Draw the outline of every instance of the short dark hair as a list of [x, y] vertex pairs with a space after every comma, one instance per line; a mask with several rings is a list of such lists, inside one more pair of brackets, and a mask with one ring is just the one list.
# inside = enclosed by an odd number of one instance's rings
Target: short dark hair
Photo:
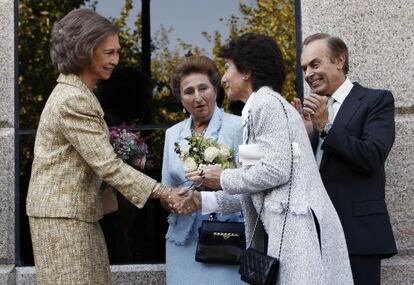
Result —
[[252, 82], [253, 92], [264, 86], [269, 86], [281, 94], [283, 84], [286, 77], [282, 54], [275, 40], [269, 36], [253, 33], [247, 33], [241, 36], [233, 38], [229, 43], [222, 47], [219, 53], [220, 57], [232, 60], [239, 72], [251, 71], [252, 75]]
[[348, 49], [344, 41], [338, 37], [331, 36], [330, 34], [326, 33], [317, 33], [307, 37], [303, 42], [303, 45], [307, 45], [314, 41], [319, 40], [325, 40], [327, 41], [327, 45], [330, 51], [331, 55], [331, 61], [332, 61], [337, 58], [341, 55], [345, 55], [345, 63], [343, 67], [344, 74], [347, 74], [349, 70], [349, 56]]
[[206, 74], [208, 77], [210, 82], [213, 86], [217, 94], [219, 90], [221, 77], [218, 70], [216, 65], [213, 60], [205, 56], [190, 55], [192, 56], [185, 57], [176, 65], [171, 76], [170, 87], [174, 96], [176, 97], [178, 101], [181, 101], [181, 96], [180, 87], [182, 78], [193, 73], [197, 73]]
[[50, 52], [52, 63], [59, 72], [65, 74], [78, 74], [87, 66], [91, 63], [94, 49], [109, 36], [118, 33], [119, 29], [114, 23], [90, 9], [82, 8], [73, 10], [60, 20], [54, 23], [50, 48]]

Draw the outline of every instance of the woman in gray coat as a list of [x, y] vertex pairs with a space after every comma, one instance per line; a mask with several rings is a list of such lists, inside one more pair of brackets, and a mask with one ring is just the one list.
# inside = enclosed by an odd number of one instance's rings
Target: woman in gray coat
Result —
[[353, 284], [346, 243], [340, 221], [323, 185], [303, 123], [298, 113], [280, 94], [285, 76], [281, 53], [275, 41], [269, 37], [250, 33], [234, 39], [222, 49], [219, 55], [225, 59], [225, 73], [221, 79], [230, 100], [240, 100], [246, 103], [242, 115], [244, 122], [244, 145], [239, 147], [241, 168], [224, 170], [216, 166], [204, 169], [202, 173], [196, 172], [190, 174], [189, 178], [196, 181], [202, 180], [204, 186], [224, 191], [196, 193], [178, 206], [181, 213], [186, 213], [186, 207], [196, 205], [204, 212], [217, 212], [228, 213], [243, 210], [245, 217], [246, 239], [250, 241], [258, 213], [263, 226], [256, 230], [253, 240], [253, 247], [264, 250], [264, 231], [268, 236], [267, 253], [277, 258], [287, 204], [289, 187], [291, 182], [291, 194], [280, 260], [280, 270], [277, 284]]

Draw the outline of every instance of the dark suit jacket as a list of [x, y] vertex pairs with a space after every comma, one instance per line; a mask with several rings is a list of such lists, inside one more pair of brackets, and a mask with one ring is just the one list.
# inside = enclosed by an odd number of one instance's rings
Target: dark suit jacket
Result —
[[[320, 168], [321, 176], [326, 189], [337, 211], [342, 223], [347, 242], [349, 254], [364, 255], [380, 255], [385, 258], [397, 253], [396, 246], [385, 201], [385, 178], [384, 163], [389, 153], [395, 139], [394, 104], [393, 96], [390, 91], [368, 89], [354, 82], [354, 86], [339, 109], [332, 127], [326, 137], [322, 147], [324, 151]], [[317, 141], [317, 133], [313, 141], [314, 148]]]

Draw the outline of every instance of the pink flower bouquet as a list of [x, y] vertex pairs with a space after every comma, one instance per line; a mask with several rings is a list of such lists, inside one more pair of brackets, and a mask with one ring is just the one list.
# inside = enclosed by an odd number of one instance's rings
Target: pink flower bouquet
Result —
[[110, 142], [112, 145], [117, 156], [127, 163], [141, 170], [144, 169], [146, 161], [146, 157], [148, 153], [148, 147], [145, 141], [136, 134], [124, 128], [113, 127], [109, 129], [110, 135]]

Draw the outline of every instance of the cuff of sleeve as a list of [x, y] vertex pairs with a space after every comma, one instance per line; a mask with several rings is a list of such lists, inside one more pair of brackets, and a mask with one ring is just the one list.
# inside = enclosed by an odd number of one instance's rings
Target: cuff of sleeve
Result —
[[224, 183], [223, 178], [225, 174], [226, 170], [224, 170], [220, 176], [220, 186], [222, 190], [224, 190], [224, 186], [223, 188]]
[[209, 192], [203, 191], [199, 193], [201, 193], [202, 207], [202, 213], [203, 215], [208, 214], [215, 212], [217, 212], [219, 207], [216, 197], [215, 193], [213, 192]]
[[234, 169], [225, 169], [220, 176], [220, 185], [222, 190], [227, 193], [231, 195], [235, 194], [239, 194], [238, 193], [234, 193], [232, 187], [234, 184], [234, 182], [232, 186], [231, 180], [231, 179], [228, 178], [228, 176], [230, 172], [236, 170]]

